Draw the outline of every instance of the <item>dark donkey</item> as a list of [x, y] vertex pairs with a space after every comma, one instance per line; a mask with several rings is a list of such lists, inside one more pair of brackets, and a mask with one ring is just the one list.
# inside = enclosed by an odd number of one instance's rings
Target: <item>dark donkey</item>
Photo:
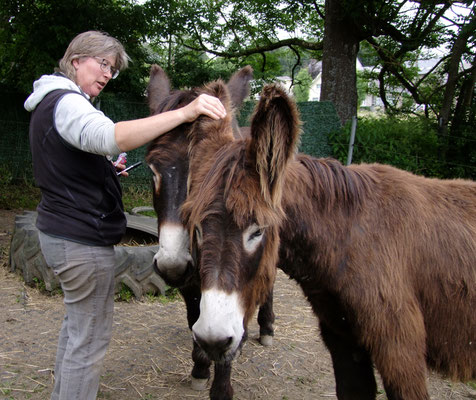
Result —
[[[149, 145], [146, 160], [154, 174], [153, 200], [158, 219], [159, 249], [154, 258], [155, 270], [170, 285], [178, 288], [186, 304], [188, 324], [190, 329], [198, 318], [201, 294], [199, 277], [197, 267], [189, 250], [189, 237], [180, 217], [180, 209], [187, 195], [188, 165], [188, 150], [189, 140], [187, 136], [192, 124], [183, 124], [168, 134], [160, 137]], [[171, 92], [169, 80], [163, 70], [155, 64], [151, 69], [150, 80], [148, 87], [148, 102], [152, 114], [163, 112], [181, 107], [192, 101], [201, 93], [201, 89]], [[249, 93], [249, 82], [252, 77], [252, 67], [244, 67], [230, 78], [227, 87], [231, 95], [231, 107], [227, 119], [234, 127], [227, 132], [227, 140], [240, 139], [248, 134], [239, 129], [236, 120], [233, 116], [233, 111], [240, 106], [243, 100]], [[226, 399], [232, 397], [232, 390], [230, 381], [231, 359], [215, 365], [215, 375], [210, 394], [212, 399]], [[210, 361], [206, 353], [194, 343], [192, 355], [194, 366], [192, 372], [192, 388], [203, 391], [210, 376]], [[274, 315], [272, 305], [272, 287], [270, 287], [267, 299], [258, 313], [258, 322], [260, 326], [260, 342], [264, 345], [272, 345]], [[216, 150], [221, 143], [212, 143]]]
[[[338, 399], [374, 399], [376, 395], [375, 366], [381, 375], [388, 399], [420, 400], [429, 398], [426, 386], [427, 366], [456, 380], [476, 379], [476, 183], [469, 181], [427, 179], [382, 164], [345, 166], [332, 159], [317, 159], [295, 153], [299, 134], [299, 119], [295, 105], [279, 87], [267, 86], [263, 91], [252, 120], [250, 140], [237, 142], [230, 141], [216, 154], [207, 155], [208, 141], [229, 129], [226, 121], [216, 122], [204, 117], [194, 123], [190, 164], [191, 187], [182, 211], [200, 251], [200, 274], [202, 286], [200, 317], [193, 327], [194, 338], [215, 361], [233, 358], [253, 311], [274, 280], [276, 264], [299, 283], [320, 322], [321, 335], [332, 356]], [[214, 87], [215, 94], [223, 92], [224, 88]], [[203, 164], [195, 155], [209, 161]]]

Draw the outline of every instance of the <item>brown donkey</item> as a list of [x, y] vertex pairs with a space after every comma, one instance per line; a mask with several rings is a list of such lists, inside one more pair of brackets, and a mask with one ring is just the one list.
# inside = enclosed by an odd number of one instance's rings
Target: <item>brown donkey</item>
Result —
[[[319, 320], [321, 335], [332, 356], [338, 399], [374, 399], [376, 395], [375, 366], [381, 375], [388, 399], [420, 400], [429, 398], [426, 386], [427, 366], [455, 379], [467, 380], [476, 378], [476, 186], [472, 181], [427, 179], [382, 164], [345, 166], [332, 159], [317, 159], [295, 153], [299, 134], [299, 119], [295, 105], [279, 87], [267, 86], [263, 91], [251, 124], [251, 138], [245, 141], [227, 141], [216, 154], [209, 154], [210, 140], [217, 140], [229, 130], [229, 122], [201, 118], [192, 125], [190, 162], [190, 190], [183, 212], [200, 253], [200, 273], [202, 288], [199, 319], [193, 326], [194, 339], [215, 360], [232, 359], [239, 346], [249, 320], [274, 281], [276, 264], [299, 283]], [[226, 90], [218, 85], [211, 93], [221, 96]]]
[[[199, 317], [200, 283], [197, 266], [189, 250], [189, 237], [180, 217], [180, 208], [186, 197], [189, 166], [189, 158], [188, 153], [190, 124], [183, 124], [166, 135], [161, 136], [149, 145], [146, 160], [154, 174], [153, 201], [158, 221], [159, 249], [154, 258], [154, 269], [170, 285], [178, 288], [186, 304], [188, 325], [190, 329]], [[148, 102], [152, 114], [163, 112], [184, 106], [196, 98], [200, 93], [200, 89], [193, 90], [171, 91], [169, 79], [159, 66], [152, 65], [148, 90]], [[230, 108], [237, 109], [249, 92], [249, 82], [252, 78], [252, 69], [248, 66], [236, 72], [227, 83], [227, 89], [230, 94]], [[205, 389], [209, 378], [211, 362], [206, 353], [194, 342], [192, 356], [194, 363], [191, 375], [193, 388], [197, 390]], [[232, 393], [230, 378], [232, 359], [226, 362], [215, 364], [215, 374], [210, 393], [212, 399], [231, 399]], [[268, 297], [258, 313], [258, 322], [260, 326], [260, 342], [264, 345], [271, 345], [274, 332], [273, 325], [274, 320], [272, 288], [270, 288]], [[246, 136], [238, 127], [236, 120], [233, 116], [233, 110], [229, 109], [229, 120], [234, 127], [225, 134], [226, 142]], [[217, 149], [221, 146], [221, 142], [215, 142], [208, 150]]]

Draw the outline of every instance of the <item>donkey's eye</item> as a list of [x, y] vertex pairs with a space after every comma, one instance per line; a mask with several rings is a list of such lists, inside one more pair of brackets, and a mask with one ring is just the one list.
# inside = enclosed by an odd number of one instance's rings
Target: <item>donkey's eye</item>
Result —
[[196, 243], [200, 248], [203, 242], [202, 233], [201, 227], [200, 226], [196, 226], [194, 232], [195, 237], [196, 239]]
[[256, 224], [251, 224], [243, 233], [243, 244], [246, 251], [251, 253], [255, 251], [261, 242], [265, 231], [264, 227], [260, 227]]
[[250, 235], [249, 240], [253, 240], [258, 238], [262, 236], [264, 232], [264, 229], [260, 228], [262, 229], [258, 229]]
[[149, 164], [149, 168], [153, 171], [154, 175], [153, 174], [154, 188], [155, 194], [158, 195], [160, 194], [161, 184], [162, 177], [161, 175], [154, 166], [153, 164]]

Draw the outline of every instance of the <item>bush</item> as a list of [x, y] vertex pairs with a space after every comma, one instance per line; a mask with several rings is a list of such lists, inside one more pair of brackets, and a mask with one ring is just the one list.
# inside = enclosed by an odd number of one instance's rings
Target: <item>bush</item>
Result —
[[[390, 165], [422, 175], [436, 177], [443, 176], [442, 165], [438, 160], [438, 139], [436, 127], [430, 123], [426, 118], [412, 117], [400, 118], [383, 116], [385, 117], [366, 117], [358, 120], [353, 152], [352, 163], [369, 163], [376, 162]], [[350, 123], [338, 131], [334, 131], [329, 135], [334, 157], [345, 163], [347, 158], [351, 129]]]

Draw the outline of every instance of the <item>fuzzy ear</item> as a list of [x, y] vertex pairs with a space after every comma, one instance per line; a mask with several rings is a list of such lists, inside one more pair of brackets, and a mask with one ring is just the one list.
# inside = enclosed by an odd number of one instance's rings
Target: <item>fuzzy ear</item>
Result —
[[161, 101], [170, 94], [170, 82], [164, 70], [160, 66], [153, 64], [150, 71], [150, 78], [149, 83], [147, 87], [147, 91], [148, 103], [151, 114], [157, 113], [157, 109]]
[[234, 108], [239, 108], [243, 102], [243, 101], [249, 94], [250, 90], [249, 83], [253, 77], [253, 71], [252, 67], [248, 65], [249, 66], [244, 67], [232, 75], [227, 84], [228, 90], [230, 94], [232, 106]]
[[300, 120], [295, 102], [290, 99], [284, 90], [280, 86], [273, 84], [264, 87], [252, 118], [251, 127], [251, 140], [248, 147], [248, 157], [250, 162], [256, 164], [256, 170], [259, 175], [261, 191], [265, 201], [274, 208], [280, 208], [282, 184], [287, 163], [293, 158], [296, 151], [300, 133]]
[[[244, 100], [250, 94], [250, 85], [249, 83], [253, 77], [253, 72], [252, 67], [248, 65], [233, 74], [227, 84], [227, 86], [230, 96], [231, 106], [235, 113], [240, 108]], [[235, 115], [232, 119], [233, 134], [236, 139], [242, 139], [249, 136], [249, 128], [240, 128]]]

